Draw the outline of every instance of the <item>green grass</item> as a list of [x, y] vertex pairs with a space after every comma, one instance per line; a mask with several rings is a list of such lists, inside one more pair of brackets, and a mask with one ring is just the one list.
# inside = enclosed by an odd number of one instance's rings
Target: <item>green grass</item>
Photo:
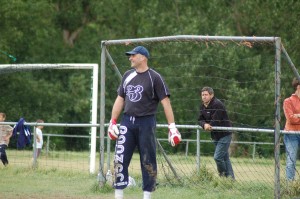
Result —
[[[89, 152], [73, 152], [59, 151], [53, 152], [47, 156], [44, 154], [39, 158], [38, 167], [33, 170], [31, 161], [32, 155], [32, 151], [21, 151], [7, 150], [10, 163], [8, 167], [0, 166], [1, 183], [0, 184], [0, 198], [6, 198], [10, 199], [17, 198], [35, 198], [33, 199], [68, 198], [76, 199], [83, 198], [92, 199], [96, 198], [107, 199], [114, 198], [114, 189], [106, 184], [104, 187], [99, 187], [96, 174], [89, 174], [88, 158]], [[159, 167], [158, 184], [157, 189], [152, 195], [152, 199], [159, 199], [163, 198], [168, 199], [220, 198], [224, 199], [239, 198], [244, 198], [248, 199], [257, 198], [263, 199], [274, 198], [274, 161], [270, 159], [262, 159], [232, 158], [233, 166], [236, 174], [237, 180], [235, 181], [217, 176], [214, 163], [212, 157], [208, 157], [202, 156], [200, 175], [195, 170], [195, 157], [191, 156], [187, 157], [174, 155], [169, 155], [169, 157], [180, 174], [181, 178], [180, 184], [169, 170], [164, 161], [164, 171], [161, 167], [161, 160], [158, 161]], [[139, 160], [138, 154], [134, 154], [129, 170], [131, 176], [138, 182], [136, 187], [128, 188], [124, 190], [126, 199], [142, 198], [142, 184]], [[300, 195], [299, 183], [287, 184], [281, 179], [282, 184], [281, 188], [282, 194], [282, 198], [294, 198]], [[170, 178], [168, 182], [166, 178], [168, 174]]]
[[[78, 172], [66, 171], [62, 171], [55, 169], [35, 169], [11, 166], [5, 167], [0, 167], [0, 174], [3, 182], [0, 187], [1, 198], [6, 198], [10, 199], [15, 198], [39, 198], [43, 199], [54, 198], [70, 198], [75, 199], [84, 198], [91, 199], [98, 198], [105, 199], [114, 198], [114, 189], [106, 185], [101, 188], [98, 185], [96, 176]], [[224, 199], [235, 198], [271, 198], [272, 194], [269, 189], [265, 189], [258, 185], [255, 187], [241, 187], [239, 184], [235, 185], [235, 182], [228, 181], [228, 179], [223, 179], [220, 181], [203, 181], [204, 184], [199, 183], [199, 186], [181, 186], [177, 185], [173, 186], [169, 185], [158, 185], [157, 190], [152, 195], [152, 199], [158, 199], [163, 198], [167, 199], [202, 198], [220, 198]], [[137, 176], [135, 178], [138, 186], [125, 189], [124, 193], [127, 198], [133, 199], [142, 197], [141, 179]], [[245, 197], [245, 189], [248, 189], [247, 194]]]
[[1, 197], [6, 198], [65, 198], [69, 197], [74, 198], [82, 198], [86, 195], [93, 196], [92, 187], [95, 182], [96, 177], [73, 172], [61, 171], [54, 169], [47, 170], [26, 168], [18, 167], [14, 167], [11, 165], [6, 168], [1, 167], [0, 174], [5, 181], [0, 187]]

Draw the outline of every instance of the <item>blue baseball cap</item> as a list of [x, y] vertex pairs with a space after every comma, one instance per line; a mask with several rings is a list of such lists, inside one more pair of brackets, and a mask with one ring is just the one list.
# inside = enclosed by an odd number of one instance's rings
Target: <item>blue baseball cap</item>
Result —
[[148, 50], [144, 47], [142, 46], [138, 46], [136, 47], [131, 51], [124, 53], [128, 56], [138, 54], [145, 55], [143, 56], [147, 57], [148, 60], [150, 56], [150, 55]]

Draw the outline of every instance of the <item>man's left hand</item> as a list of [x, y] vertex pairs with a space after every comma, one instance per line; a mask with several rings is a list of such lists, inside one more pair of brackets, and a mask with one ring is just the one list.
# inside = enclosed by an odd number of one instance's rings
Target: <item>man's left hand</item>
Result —
[[181, 142], [181, 135], [177, 129], [175, 123], [171, 123], [170, 125], [169, 123], [169, 133], [168, 140], [173, 147], [177, 145]]

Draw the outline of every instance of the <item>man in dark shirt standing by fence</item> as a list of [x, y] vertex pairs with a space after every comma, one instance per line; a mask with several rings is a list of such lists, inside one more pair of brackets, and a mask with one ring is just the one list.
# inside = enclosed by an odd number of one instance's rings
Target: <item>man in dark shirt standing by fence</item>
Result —
[[218, 99], [214, 95], [214, 90], [210, 87], [203, 87], [199, 93], [201, 97], [203, 103], [200, 107], [200, 112], [198, 120], [200, 125], [203, 129], [207, 131], [211, 131], [211, 137], [215, 145], [214, 159], [216, 163], [218, 171], [220, 176], [230, 177], [235, 180], [234, 174], [229, 156], [229, 152], [228, 151], [232, 137], [232, 133], [229, 131], [213, 130], [212, 127], [215, 126], [230, 127], [232, 126], [226, 111], [224, 104]]

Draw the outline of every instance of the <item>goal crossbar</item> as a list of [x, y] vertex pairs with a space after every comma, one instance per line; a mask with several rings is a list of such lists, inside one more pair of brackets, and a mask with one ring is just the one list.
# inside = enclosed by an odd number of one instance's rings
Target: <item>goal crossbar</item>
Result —
[[102, 41], [102, 45], [117, 45], [122, 44], [139, 43], [141, 42], [150, 43], [166, 41], [217, 41], [233, 41], [238, 42], [236, 41], [253, 42], [274, 42], [280, 37], [254, 37], [256, 36], [251, 37], [231, 36], [204, 36], [198, 35], [200, 36], [194, 35], [179, 35], [175, 36], [171, 36], [157, 37], [142, 38], [134, 39], [130, 39], [110, 40]]

